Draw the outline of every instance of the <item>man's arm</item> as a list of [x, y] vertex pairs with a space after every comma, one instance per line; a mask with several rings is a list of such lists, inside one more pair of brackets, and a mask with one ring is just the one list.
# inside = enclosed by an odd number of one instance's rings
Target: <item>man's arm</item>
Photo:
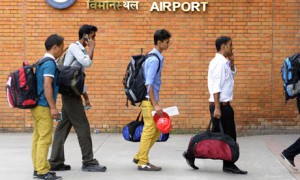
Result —
[[[162, 111], [163, 113], [162, 109], [157, 102], [153, 91], [153, 86], [149, 85], [150, 87], [149, 93], [150, 99], [152, 103], [157, 114], [160, 114], [158, 115], [163, 116]], [[146, 86], [147, 88], [148, 90], [148, 86]]]
[[44, 76], [44, 88], [43, 86], [44, 90], [45, 98], [46, 98], [48, 103], [50, 107], [51, 113], [52, 118], [55, 119], [59, 118], [59, 113], [56, 107], [56, 104], [54, 100], [53, 93], [53, 88], [52, 86], [53, 78], [48, 76]]
[[214, 118], [219, 119], [221, 118], [220, 102], [220, 91], [219, 93], [215, 93], [213, 94], [214, 98], [215, 108], [213, 116]]

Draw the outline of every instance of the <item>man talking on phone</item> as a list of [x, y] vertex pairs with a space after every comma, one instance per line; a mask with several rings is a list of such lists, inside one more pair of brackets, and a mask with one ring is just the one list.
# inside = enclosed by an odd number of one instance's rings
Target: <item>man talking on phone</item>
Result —
[[[77, 135], [82, 155], [82, 171], [95, 172], [102, 172], [106, 171], [106, 166], [100, 165], [98, 161], [94, 159], [91, 135], [89, 122], [86, 115], [83, 104], [81, 96], [76, 96], [62, 95], [62, 120], [58, 123], [54, 134], [54, 138], [51, 156], [49, 161], [51, 165], [51, 171], [63, 171], [70, 170], [72, 166], [64, 164], [65, 159], [64, 152], [64, 144], [72, 127], [74, 128]], [[79, 40], [75, 43], [73, 43], [68, 47], [65, 58], [64, 63], [65, 66], [76, 66], [81, 67], [83, 72], [85, 72], [85, 68], [91, 66], [95, 47], [96, 43], [95, 42], [96, 33], [98, 30], [96, 26], [90, 25], [83, 25], [79, 30]], [[83, 95], [85, 102], [85, 106], [90, 106], [89, 98], [88, 98], [86, 85], [84, 86]], [[88, 49], [84, 48], [88, 45]]]

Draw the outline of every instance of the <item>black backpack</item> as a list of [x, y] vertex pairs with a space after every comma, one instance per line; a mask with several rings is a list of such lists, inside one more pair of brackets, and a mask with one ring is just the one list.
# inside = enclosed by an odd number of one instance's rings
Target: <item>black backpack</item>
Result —
[[14, 108], [27, 109], [33, 108], [37, 106], [37, 103], [39, 98], [42, 93], [38, 94], [37, 93], [37, 83], [36, 76], [34, 70], [35, 67], [40, 65], [47, 61], [51, 61], [56, 62], [51, 58], [43, 58], [43, 59], [36, 63], [32, 65], [29, 65], [24, 62], [22, 67], [15, 71], [10, 73], [8, 76], [6, 86], [6, 95], [9, 106]]
[[[59, 86], [59, 93], [63, 95], [74, 96], [79, 96], [83, 93], [85, 80], [85, 74], [79, 66], [71, 66], [72, 62], [69, 66], [65, 66], [64, 63], [66, 53], [69, 47], [67, 47], [61, 57], [59, 58], [57, 67], [59, 72], [58, 84]], [[75, 43], [73, 43], [77, 45], [79, 44]], [[76, 61], [76, 59], [73, 60]]]
[[134, 107], [136, 103], [138, 103], [142, 102], [145, 98], [147, 91], [145, 84], [145, 79], [143, 74], [143, 70], [142, 66], [146, 59], [151, 56], [155, 56], [159, 61], [159, 66], [157, 70], [157, 74], [160, 68], [160, 63], [161, 61], [157, 54], [153, 53], [148, 54], [144, 55], [143, 54], [132, 56], [130, 61], [126, 69], [126, 70], [125, 74], [123, 78], [123, 82], [125, 94], [127, 97], [127, 101], [126, 106], [128, 106], [128, 99]]

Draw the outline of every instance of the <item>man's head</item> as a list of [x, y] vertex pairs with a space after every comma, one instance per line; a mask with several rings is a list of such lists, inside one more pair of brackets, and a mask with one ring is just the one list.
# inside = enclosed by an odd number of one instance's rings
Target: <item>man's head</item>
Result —
[[167, 50], [170, 44], [171, 33], [165, 29], [159, 29], [161, 30], [157, 30], [154, 34], [154, 45], [158, 47], [159, 49], [157, 50]]
[[55, 60], [56, 59], [62, 55], [64, 48], [64, 38], [61, 36], [57, 34], [53, 34], [51, 35], [46, 39], [45, 44], [46, 51], [54, 56]]
[[233, 52], [231, 51], [233, 51], [233, 47], [231, 38], [227, 36], [222, 36], [217, 38], [215, 44], [217, 52], [219, 52], [219, 53], [224, 55], [226, 57], [230, 56]]
[[99, 29], [95, 26], [91, 25], [84, 24], [86, 25], [81, 26], [81, 28], [80, 28], [78, 33], [79, 37], [79, 41], [80, 40], [84, 38], [92, 39], [95, 40], [96, 34], [96, 33], [98, 30]]

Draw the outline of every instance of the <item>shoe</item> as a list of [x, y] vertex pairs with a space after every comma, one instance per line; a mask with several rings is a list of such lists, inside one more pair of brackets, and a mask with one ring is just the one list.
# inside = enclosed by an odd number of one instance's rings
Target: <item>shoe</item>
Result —
[[297, 169], [294, 163], [294, 160], [289, 158], [286, 156], [285, 156], [283, 152], [280, 154], [281, 156], [287, 163], [292, 169], [297, 170]]
[[60, 165], [53, 167], [51, 167], [50, 171], [66, 171], [71, 170], [71, 166], [69, 165], [64, 164], [60, 164]]
[[133, 163], [138, 164], [139, 160], [134, 158], [133, 157], [133, 161], [132, 159]]
[[36, 179], [49, 180], [60, 180], [63, 178], [61, 176], [57, 176], [52, 173], [48, 172], [48, 173], [40, 175], [37, 175]]
[[[37, 178], [38, 174], [37, 176], [37, 171], [34, 171], [33, 174], [33, 178]], [[48, 173], [53, 174], [51, 175], [56, 175], [56, 172], [53, 172], [49, 171]]]
[[160, 171], [163, 169], [161, 167], [157, 167], [149, 163], [146, 163], [148, 164], [138, 166], [138, 170], [143, 171]]
[[187, 153], [187, 151], [184, 151], [183, 156], [186, 160], [187, 164], [194, 169], [199, 169], [196, 165], [195, 167], [194, 160], [195, 162], [195, 158], [190, 159], [192, 158], [188, 158]]
[[106, 166], [104, 166], [96, 164], [83, 164], [82, 167], [82, 171], [89, 172], [105, 172], [107, 170]]
[[238, 168], [237, 166], [233, 165], [234, 166], [226, 167], [223, 166], [223, 172], [231, 173], [236, 174], [244, 174], [244, 175], [248, 173], [247, 171], [244, 171]]

